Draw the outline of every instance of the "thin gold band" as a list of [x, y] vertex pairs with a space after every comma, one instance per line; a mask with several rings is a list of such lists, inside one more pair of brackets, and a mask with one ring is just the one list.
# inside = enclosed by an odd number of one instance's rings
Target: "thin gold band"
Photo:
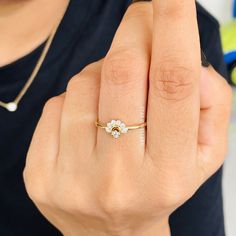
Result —
[[[131, 126], [127, 126], [125, 127], [129, 130], [133, 130], [137, 129], [144, 128], [148, 125], [147, 124], [146, 122], [141, 124]], [[107, 128], [107, 124], [101, 123], [98, 121], [96, 121], [95, 124], [97, 128], [105, 129]]]

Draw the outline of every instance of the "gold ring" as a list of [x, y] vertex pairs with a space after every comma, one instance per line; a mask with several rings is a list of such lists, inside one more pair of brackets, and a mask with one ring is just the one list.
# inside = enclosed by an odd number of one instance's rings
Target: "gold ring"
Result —
[[115, 138], [119, 138], [121, 134], [125, 134], [128, 133], [129, 130], [133, 130], [137, 129], [144, 128], [148, 125], [147, 124], [146, 122], [141, 124], [129, 126], [126, 126], [126, 124], [120, 120], [113, 120], [105, 124], [101, 123], [98, 121], [95, 122], [96, 127], [98, 128], [105, 129], [106, 132], [110, 134]]

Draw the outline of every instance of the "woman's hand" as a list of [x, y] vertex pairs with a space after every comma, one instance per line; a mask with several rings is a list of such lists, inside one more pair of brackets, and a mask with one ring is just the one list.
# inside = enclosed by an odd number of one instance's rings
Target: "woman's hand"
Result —
[[[30, 197], [47, 219], [66, 235], [92, 236], [121, 235], [144, 236], [160, 235], [164, 236], [169, 234], [168, 217], [178, 207], [191, 197], [202, 184], [222, 165], [227, 150], [227, 132], [231, 103], [231, 90], [221, 76], [215, 72], [213, 68], [201, 68], [200, 49], [195, 4], [195, 0], [154, 0], [153, 3], [136, 3], [129, 8], [118, 30], [108, 54], [104, 60], [90, 65], [70, 81], [66, 93], [49, 101], [46, 105], [34, 135], [27, 159], [24, 175], [26, 187]], [[147, 129], [132, 130], [116, 139], [102, 129], [96, 128], [94, 124], [97, 119], [105, 123], [115, 119], [120, 119], [128, 125], [139, 124], [147, 121]]]

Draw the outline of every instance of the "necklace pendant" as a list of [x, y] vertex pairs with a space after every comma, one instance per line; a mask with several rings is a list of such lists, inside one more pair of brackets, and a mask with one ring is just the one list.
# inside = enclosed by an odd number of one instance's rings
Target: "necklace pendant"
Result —
[[18, 106], [15, 102], [11, 102], [6, 104], [6, 109], [10, 112], [15, 112], [17, 110]]

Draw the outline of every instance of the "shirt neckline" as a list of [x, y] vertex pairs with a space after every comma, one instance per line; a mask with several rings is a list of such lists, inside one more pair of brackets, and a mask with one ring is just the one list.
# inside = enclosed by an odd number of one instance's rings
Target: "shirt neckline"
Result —
[[[76, 35], [77, 39], [79, 34], [83, 31], [83, 28], [86, 24], [89, 18], [89, 10], [88, 12], [89, 0], [70, 0], [69, 4], [65, 13], [59, 26], [48, 53], [40, 70], [43, 70], [45, 65], [49, 64], [65, 50], [66, 50], [67, 45], [73, 41]], [[39, 57], [46, 42], [43, 43], [26, 55], [4, 66], [0, 67], [0, 75], [2, 74], [6, 75], [3, 77], [8, 77], [8, 81], [4, 81], [5, 78], [0, 78], [0, 84], [3, 83], [3, 84], [11, 82], [14, 80], [15, 75], [24, 71], [26, 66], [30, 65], [29, 68], [33, 67]], [[22, 79], [28, 79], [17, 75], [17, 80]], [[62, 36], [63, 38], [63, 45], [61, 41]], [[9, 77], [13, 78], [9, 80]]]

